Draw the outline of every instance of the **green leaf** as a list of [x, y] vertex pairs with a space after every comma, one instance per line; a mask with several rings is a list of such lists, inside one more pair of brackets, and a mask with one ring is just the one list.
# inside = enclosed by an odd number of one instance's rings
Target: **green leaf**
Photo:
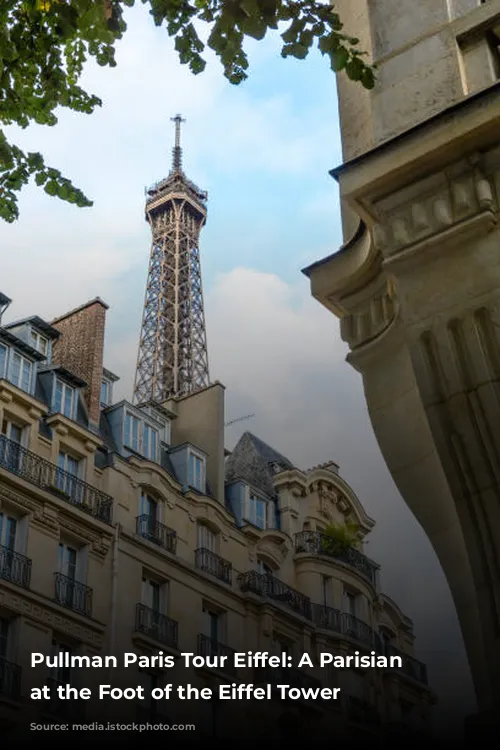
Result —
[[336, 72], [343, 70], [346, 66], [348, 62], [349, 58], [349, 54], [345, 48], [340, 48], [331, 52], [330, 57], [332, 70]]

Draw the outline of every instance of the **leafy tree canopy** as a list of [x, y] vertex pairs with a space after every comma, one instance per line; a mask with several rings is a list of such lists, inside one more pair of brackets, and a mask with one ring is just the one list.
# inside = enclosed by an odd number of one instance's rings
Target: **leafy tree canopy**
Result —
[[[133, 6], [136, 0], [0, 0], [0, 124], [27, 127], [31, 122], [52, 126], [57, 123], [58, 106], [89, 114], [102, 103], [99, 98], [83, 90], [78, 84], [85, 62], [92, 57], [101, 66], [115, 66], [115, 44], [128, 29], [123, 17], [124, 6]], [[196, 30], [203, 24], [208, 28], [207, 46], [215, 52], [223, 67], [225, 77], [233, 84], [240, 84], [247, 76], [248, 60], [243, 47], [246, 37], [262, 40], [269, 30], [279, 30], [283, 43], [281, 55], [304, 59], [315, 45], [328, 59], [333, 71], [345, 70], [348, 76], [368, 89], [374, 86], [374, 73], [358, 46], [358, 40], [343, 34], [340, 18], [332, 6], [309, 0], [140, 0], [148, 6], [155, 25], [166, 27], [181, 61], [195, 74], [202, 72], [206, 63], [203, 56], [205, 47]], [[4, 132], [0, 129], [0, 217], [10, 223], [18, 218], [18, 193], [31, 178], [49, 194], [79, 206], [91, 206], [91, 201], [56, 169], [47, 166], [40, 153], [26, 153], [8, 140]]]

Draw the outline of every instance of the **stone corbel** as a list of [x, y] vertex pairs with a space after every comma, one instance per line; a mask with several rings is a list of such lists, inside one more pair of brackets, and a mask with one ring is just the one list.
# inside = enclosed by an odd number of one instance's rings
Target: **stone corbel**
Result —
[[4, 403], [8, 403], [12, 402], [12, 394], [4, 388], [0, 388], [0, 400], [4, 402]]

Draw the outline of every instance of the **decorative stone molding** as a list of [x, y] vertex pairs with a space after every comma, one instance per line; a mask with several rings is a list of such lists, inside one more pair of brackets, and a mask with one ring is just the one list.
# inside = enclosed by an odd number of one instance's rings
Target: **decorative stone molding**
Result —
[[0, 501], [6, 501], [16, 507], [20, 510], [31, 515], [33, 525], [41, 527], [44, 531], [47, 530], [57, 533], [59, 532], [59, 525], [56, 513], [51, 513], [48, 507], [46, 508], [43, 504], [14, 491], [1, 487], [0, 490]]
[[493, 212], [496, 208], [493, 179], [484, 172], [479, 155], [474, 155], [468, 159], [451, 165], [446, 169], [407, 187], [373, 204], [378, 218], [378, 225], [374, 234], [375, 248], [381, 250], [385, 258], [389, 258], [414, 244], [428, 239], [432, 236], [439, 235], [484, 212]]
[[8, 403], [12, 402], [13, 398], [11, 393], [7, 390], [4, 388], [0, 388], [0, 400], [4, 402], [4, 403]]
[[89, 545], [91, 552], [96, 556], [102, 559], [106, 557], [111, 545], [111, 540], [103, 536], [86, 529], [83, 525], [78, 524], [61, 514], [59, 518], [60, 528], [73, 534], [78, 538], [82, 540]]
[[99, 649], [103, 646], [103, 637], [101, 633], [61, 615], [45, 606], [29, 600], [24, 596], [15, 594], [4, 589], [0, 589], [0, 606], [48, 627], [74, 639], [94, 646]]
[[340, 330], [342, 339], [353, 349], [364, 344], [380, 335], [391, 326], [398, 314], [399, 308], [395, 284], [392, 279], [385, 279], [382, 288], [369, 299], [363, 301], [355, 311], [340, 319]]

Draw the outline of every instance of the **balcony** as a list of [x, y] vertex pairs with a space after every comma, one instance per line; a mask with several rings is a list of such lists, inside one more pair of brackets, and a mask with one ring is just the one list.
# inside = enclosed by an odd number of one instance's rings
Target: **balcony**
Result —
[[396, 656], [402, 658], [402, 668], [391, 668], [403, 674], [408, 677], [421, 683], [427, 685], [428, 681], [426, 665], [415, 658], [390, 645], [386, 645], [386, 655], [389, 659], [392, 656]]
[[276, 578], [270, 574], [261, 574], [254, 571], [249, 571], [238, 576], [238, 581], [240, 589], [243, 593], [250, 592], [260, 596], [269, 598], [282, 603], [289, 607], [298, 614], [308, 619], [311, 619], [311, 603], [309, 598]]
[[267, 665], [256, 670], [256, 681], [273, 685], [288, 685], [293, 688], [304, 689], [320, 689], [322, 685], [321, 681], [299, 669], [292, 667], [271, 667]]
[[347, 696], [347, 714], [350, 721], [365, 726], [374, 728], [379, 726], [382, 723], [378, 712], [376, 708], [366, 701], [354, 696]]
[[8, 698], [12, 700], [18, 700], [20, 696], [21, 678], [21, 667], [14, 663], [0, 657], [0, 695]]
[[352, 547], [346, 547], [342, 545], [334, 538], [319, 532], [311, 531], [303, 531], [295, 534], [295, 549], [296, 553], [307, 554], [330, 557], [352, 568], [369, 580], [372, 585], [376, 586], [376, 575], [379, 566], [358, 550]]
[[29, 588], [31, 578], [32, 560], [4, 546], [0, 546], [0, 579], [6, 580], [24, 588]]
[[218, 579], [230, 585], [232, 576], [232, 564], [228, 561], [216, 554], [205, 548], [199, 548], [195, 550], [195, 565], [198, 569], [208, 573]]
[[178, 622], [140, 603], [136, 604], [136, 611], [135, 630], [165, 645], [173, 648], [177, 648], [178, 642]]
[[353, 615], [347, 613], [343, 613], [336, 609], [318, 604], [312, 604], [312, 619], [319, 628], [330, 630], [340, 635], [347, 636], [371, 648], [377, 646], [378, 641], [376, 632], [368, 625], [358, 618]]
[[85, 716], [85, 701], [72, 699], [63, 699], [58, 696], [58, 688], [67, 684], [72, 684], [69, 675], [67, 680], [58, 680], [50, 677], [47, 681], [47, 685], [49, 689], [50, 695], [47, 708], [45, 709], [46, 713], [58, 718], [71, 721], [82, 722]]
[[136, 518], [136, 533], [143, 538], [157, 545], [172, 554], [176, 554], [177, 538], [176, 531], [161, 523], [152, 516], [148, 515], [141, 515]]
[[233, 676], [236, 675], [236, 669], [234, 665], [234, 655], [236, 652], [231, 648], [209, 637], [199, 633], [198, 638], [198, 655], [205, 658], [218, 657], [228, 657], [224, 666], [219, 670]]
[[91, 617], [92, 613], [92, 598], [93, 594], [92, 589], [60, 573], [55, 573], [55, 601], [59, 604], [87, 617]]
[[54, 464], [19, 445], [4, 436], [0, 436], [0, 467], [14, 474], [44, 490], [51, 492], [70, 504], [97, 519], [111, 525], [113, 500], [110, 496], [92, 486], [70, 473], [60, 469]]

